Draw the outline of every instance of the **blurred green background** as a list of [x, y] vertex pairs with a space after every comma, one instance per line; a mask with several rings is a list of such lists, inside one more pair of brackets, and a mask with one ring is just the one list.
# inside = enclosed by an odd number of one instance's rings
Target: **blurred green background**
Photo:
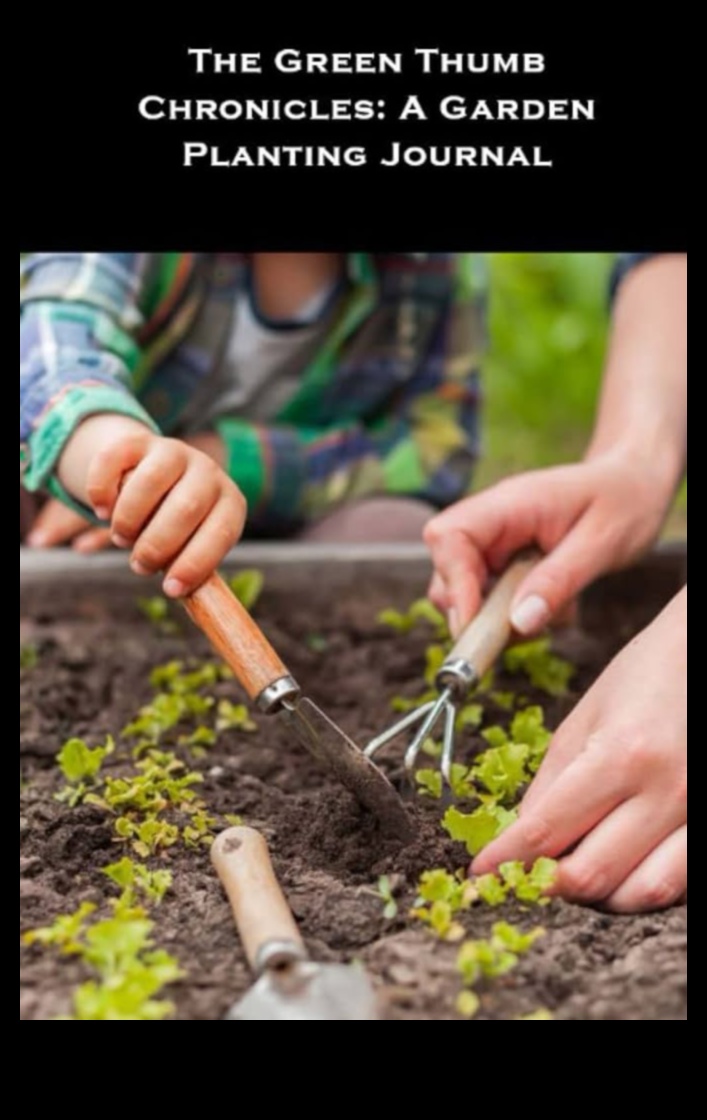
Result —
[[[477, 487], [489, 485], [511, 473], [581, 458], [590, 437], [600, 388], [610, 320], [609, 283], [615, 257], [611, 254], [490, 254], [492, 348], [485, 367], [485, 452], [477, 477]], [[684, 535], [686, 522], [686, 494], [683, 490], [668, 528], [669, 536]]]

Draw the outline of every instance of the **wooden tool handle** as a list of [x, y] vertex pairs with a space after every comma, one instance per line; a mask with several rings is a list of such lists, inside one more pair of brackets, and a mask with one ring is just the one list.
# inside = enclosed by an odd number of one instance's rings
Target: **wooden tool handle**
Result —
[[212, 860], [229, 899], [237, 926], [251, 967], [257, 970], [262, 949], [270, 943], [290, 943], [305, 955], [304, 943], [291, 911], [275, 875], [266, 841], [260, 833], [252, 829], [243, 827], [231, 829], [219, 836], [213, 845]]
[[459, 639], [449, 659], [462, 659], [469, 663], [479, 677], [483, 677], [493, 666], [508, 644], [513, 632], [511, 620], [511, 610], [514, 599], [523, 582], [540, 561], [541, 555], [535, 551], [515, 560], [494, 587], [479, 613]]
[[205, 634], [220, 655], [232, 670], [252, 700], [256, 700], [267, 688], [288, 675], [288, 670], [253, 619], [218, 574], [214, 574], [201, 588], [183, 600], [184, 606], [194, 622]]

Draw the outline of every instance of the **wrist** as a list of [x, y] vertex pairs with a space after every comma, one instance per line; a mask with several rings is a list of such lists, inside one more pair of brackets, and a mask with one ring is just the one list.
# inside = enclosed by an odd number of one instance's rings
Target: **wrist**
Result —
[[602, 468], [615, 477], [635, 481], [644, 489], [653, 508], [667, 514], [684, 475], [684, 459], [669, 447], [661, 446], [660, 440], [642, 441], [639, 445], [629, 439], [608, 442], [596, 437], [585, 455], [584, 462], [589, 466]]
[[88, 417], [79, 424], [65, 446], [57, 465], [56, 475], [61, 485], [71, 497], [84, 505], [90, 506], [86, 488], [89, 467], [95, 455], [100, 451], [120, 440], [142, 436], [146, 438], [155, 438], [155, 433], [147, 426], [134, 418], [114, 413], [103, 413]]

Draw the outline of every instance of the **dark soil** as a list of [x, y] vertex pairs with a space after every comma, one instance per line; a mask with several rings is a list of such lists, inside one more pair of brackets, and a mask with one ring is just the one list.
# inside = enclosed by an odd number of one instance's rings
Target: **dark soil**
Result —
[[[390, 1019], [456, 1019], [456, 948], [438, 943], [406, 918], [421, 871], [442, 865], [453, 871], [468, 862], [464, 850], [449, 842], [439, 827], [439, 803], [417, 805], [419, 839], [406, 851], [382, 839], [374, 822], [325, 776], [276, 720], [260, 717], [257, 735], [228, 734], [197, 766], [207, 776], [203, 794], [213, 812], [237, 814], [266, 833], [280, 877], [313, 955], [326, 962], [361, 958], [391, 1000]], [[33, 590], [21, 593], [21, 639], [39, 647], [39, 665], [20, 676], [20, 931], [45, 925], [87, 900], [99, 902], [111, 894], [99, 870], [122, 854], [112, 841], [110, 821], [96, 808], [67, 809], [53, 799], [63, 782], [52, 759], [67, 737], [81, 736], [96, 744], [108, 733], [117, 734], [151, 696], [149, 670], [175, 658], [208, 656], [206, 645], [185, 621], [183, 637], [160, 637], [136, 610], [133, 590], [92, 588], [88, 590]], [[464, 920], [471, 936], [484, 936], [500, 918], [546, 927], [549, 933], [511, 977], [484, 990], [481, 1021], [511, 1019], [547, 1006], [559, 1020], [686, 1019], [686, 910], [622, 919], [555, 901], [546, 911], [474, 909]], [[420, 693], [426, 634], [401, 639], [375, 624], [377, 612], [385, 606], [405, 607], [423, 588], [389, 576], [343, 596], [318, 583], [315, 595], [270, 587], [257, 611], [265, 629], [303, 686], [362, 744], [391, 721], [390, 698]], [[250, 983], [246, 964], [208, 854], [179, 848], [166, 857], [175, 877], [174, 889], [156, 913], [158, 944], [177, 955], [188, 976], [173, 992], [179, 1020], [217, 1020]], [[579, 665], [573, 698], [550, 702], [523, 688], [529, 700], [544, 703], [550, 724], [555, 727], [619, 646], [672, 590], [659, 583], [622, 611], [620, 589], [593, 596], [587, 630], [566, 632], [557, 642]], [[20, 1020], [46, 1020], [69, 1010], [71, 990], [85, 978], [79, 965], [48, 950], [21, 948]], [[375, 886], [383, 873], [392, 877], [401, 902], [401, 920], [386, 924]], [[130, 756], [125, 744], [110, 762], [118, 771]], [[238, 692], [229, 683], [218, 687], [227, 696]], [[467, 737], [461, 752], [473, 750], [474, 740]], [[625, 585], [635, 599], [635, 580]]]

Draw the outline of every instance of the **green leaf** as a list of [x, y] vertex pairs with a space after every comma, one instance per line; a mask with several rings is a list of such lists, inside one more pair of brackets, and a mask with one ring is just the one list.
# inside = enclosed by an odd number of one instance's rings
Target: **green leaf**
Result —
[[430, 687], [435, 687], [439, 673], [447, 658], [447, 650], [445, 646], [439, 645], [431, 645], [426, 652], [426, 665], [425, 680]]
[[159, 596], [149, 598], [141, 598], [137, 600], [137, 605], [140, 611], [151, 624], [157, 632], [166, 636], [173, 635], [179, 632], [179, 627], [171, 615], [171, 606], [166, 598]]
[[485, 729], [481, 734], [491, 748], [497, 749], [505, 745], [509, 742], [509, 736], [505, 729], [499, 726], [496, 726]]
[[464, 991], [459, 996], [457, 1000], [457, 1011], [462, 1018], [471, 1020], [477, 1016], [481, 1008], [481, 1003], [480, 999], [476, 993], [472, 991]]
[[502, 922], [493, 926], [493, 940], [506, 949], [519, 956], [527, 954], [537, 942], [546, 935], [545, 929], [539, 927], [527, 934], [508, 923]]
[[528, 765], [531, 754], [530, 748], [522, 744], [507, 742], [502, 746], [490, 749], [483, 754], [473, 771], [474, 777], [495, 797], [511, 803], [515, 801], [521, 788], [531, 780]]
[[97, 907], [91, 903], [83, 903], [75, 913], [59, 917], [52, 926], [38, 929], [26, 933], [23, 938], [24, 944], [58, 948], [65, 954], [69, 955], [81, 953], [81, 942], [84, 935], [88, 919], [96, 912]]
[[515, 742], [527, 744], [531, 752], [529, 763], [529, 769], [532, 775], [538, 772], [547, 754], [552, 738], [552, 733], [545, 727], [545, 717], [543, 709], [539, 707], [530, 707], [518, 713], [513, 722], [512, 729], [512, 737]]
[[508, 895], [508, 890], [499, 879], [496, 875], [489, 874], [475, 879], [475, 886], [482, 901], [492, 907], [497, 907], [503, 905], [507, 899]]
[[78, 739], [73, 739], [66, 742], [57, 757], [58, 763], [63, 774], [69, 783], [76, 784], [83, 782], [93, 782], [99, 775], [105, 758], [113, 752], [115, 746], [109, 739], [105, 747], [89, 748], [86, 743]]
[[394, 609], [387, 609], [380, 612], [377, 617], [378, 624], [389, 628], [400, 634], [409, 634], [413, 628], [414, 622], [408, 616]]
[[226, 699], [219, 702], [216, 726], [217, 732], [223, 732], [234, 730], [252, 734], [258, 730], [257, 724], [252, 720], [248, 708], [244, 705], [235, 705]]
[[229, 585], [234, 595], [248, 611], [252, 611], [261, 597], [265, 584], [265, 578], [262, 572], [255, 570], [245, 570], [238, 573], [229, 580]]
[[456, 727], [457, 732], [463, 732], [467, 730], [476, 730], [480, 728], [483, 722], [484, 716], [484, 709], [481, 704], [475, 703], [466, 705], [460, 712], [457, 718]]
[[442, 798], [443, 790], [443, 778], [440, 771], [429, 769], [418, 770], [416, 776], [416, 780], [418, 787], [418, 792], [424, 796], [429, 796], [439, 800]]
[[516, 694], [512, 692], [495, 691], [491, 693], [490, 698], [495, 705], [504, 711], [512, 711], [515, 706], [516, 700]]
[[541, 1009], [533, 1013], [518, 1017], [523, 1020], [554, 1020], [554, 1016], [548, 1009]]
[[243, 817], [236, 815], [226, 814], [224, 816], [224, 820], [229, 826], [234, 827], [242, 827], [244, 823]]
[[464, 814], [454, 808], [450, 808], [444, 817], [443, 826], [453, 840], [465, 843], [470, 854], [475, 857], [497, 837], [517, 820], [517, 813], [509, 811], [498, 805], [483, 806], [470, 815]]
[[418, 893], [422, 901], [432, 904], [439, 901], [451, 902], [456, 896], [459, 890], [459, 883], [456, 877], [441, 869], [423, 873]]
[[39, 660], [39, 654], [36, 646], [29, 644], [21, 647], [20, 652], [20, 672], [33, 670], [37, 667]]
[[397, 918], [399, 911], [398, 903], [394, 895], [391, 881], [388, 876], [383, 876], [379, 881], [378, 888], [378, 892], [381, 899], [385, 903], [384, 914], [385, 921], [392, 921]]
[[513, 673], [524, 673], [535, 687], [553, 696], [560, 697], [568, 693], [570, 683], [575, 673], [574, 667], [568, 662], [552, 653], [550, 639], [538, 639], [540, 640], [520, 644], [507, 651], [505, 658], [506, 669]]

